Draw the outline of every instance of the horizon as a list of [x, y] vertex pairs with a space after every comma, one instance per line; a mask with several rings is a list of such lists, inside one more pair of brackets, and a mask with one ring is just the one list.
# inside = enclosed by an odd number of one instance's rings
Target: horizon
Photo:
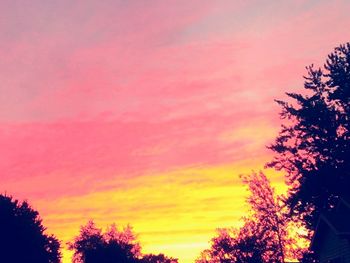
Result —
[[245, 202], [247, 192], [238, 175], [263, 170], [267, 175], [278, 193], [285, 191], [283, 174], [263, 167], [274, 155], [265, 147], [273, 142], [280, 128], [279, 107], [273, 99], [286, 99], [285, 92], [298, 92], [302, 91], [306, 65], [322, 66], [329, 53], [338, 45], [349, 41], [350, 35], [347, 31], [350, 21], [348, 14], [350, 1], [285, 1], [279, 4], [268, 1], [175, 1], [92, 1], [61, 1], [54, 3], [37, 0], [20, 4], [10, 1], [1, 1], [0, 46], [1, 57], [0, 66], [1, 91], [0, 102], [0, 151], [1, 193], [5, 192], [20, 200], [26, 199], [39, 211], [48, 232], [56, 235], [63, 243], [63, 263], [70, 262], [72, 253], [67, 251], [65, 244], [78, 234], [80, 226], [93, 218], [98, 227], [104, 228], [113, 223], [122, 226], [130, 224], [138, 235], [144, 252], [163, 253], [185, 263], [192, 262], [209, 243], [217, 228], [240, 226], [242, 217], [247, 209]]

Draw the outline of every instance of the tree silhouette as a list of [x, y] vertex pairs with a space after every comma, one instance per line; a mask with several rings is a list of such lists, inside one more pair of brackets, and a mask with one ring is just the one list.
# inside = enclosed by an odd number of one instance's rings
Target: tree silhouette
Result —
[[248, 217], [243, 218], [244, 222], [243, 227], [238, 230], [232, 229], [222, 229], [218, 231], [218, 236], [211, 240], [211, 248], [203, 252], [197, 263], [232, 262], [248, 263], [257, 262], [285, 262], [285, 258], [294, 259], [300, 257], [300, 251], [297, 249], [296, 240], [291, 233], [288, 219], [278, 198], [275, 197], [274, 191], [265, 175], [261, 172], [242, 176], [243, 181], [246, 185], [250, 193], [247, 199], [250, 209]]
[[301, 229], [301, 223], [290, 219], [288, 212], [283, 201], [284, 197], [276, 195], [274, 190], [265, 174], [261, 172], [257, 173], [253, 172], [252, 174], [242, 176], [243, 181], [248, 187], [250, 194], [247, 199], [247, 202], [250, 206], [250, 213], [248, 221], [252, 221], [254, 222], [250, 228], [257, 229], [253, 231], [263, 243], [261, 246], [265, 248], [264, 256], [265, 262], [285, 262], [286, 259], [293, 260], [301, 257], [305, 250], [307, 243], [305, 239], [300, 234], [303, 229]]
[[73, 263], [112, 263], [112, 262], [129, 263], [137, 262], [141, 254], [140, 250], [140, 246], [135, 237], [130, 226], [128, 226], [122, 230], [118, 230], [115, 225], [111, 225], [107, 231], [103, 234], [101, 229], [97, 228], [92, 220], [85, 225], [81, 227], [79, 235], [74, 240], [74, 242], [69, 243], [69, 249], [74, 250]]
[[178, 259], [172, 258], [173, 257], [168, 257], [163, 254], [153, 255], [155, 254], [145, 254], [140, 261], [142, 263], [178, 263]]
[[167, 257], [162, 254], [155, 255], [151, 254], [142, 255], [140, 245], [136, 238], [136, 236], [129, 225], [124, 228], [125, 229], [119, 230], [114, 223], [103, 234], [101, 229], [97, 228], [94, 222], [91, 219], [86, 225], [81, 227], [79, 236], [75, 237], [73, 242], [68, 243], [68, 247], [70, 250], [74, 250], [73, 262], [76, 263], [152, 263], [176, 263], [179, 261], [175, 258]]
[[[289, 101], [276, 100], [282, 108], [281, 117], [284, 121], [280, 132], [275, 141], [269, 148], [275, 152], [275, 157], [267, 166], [286, 172], [286, 181], [290, 188], [288, 197], [285, 201], [290, 210], [290, 214], [302, 220], [308, 229], [314, 230], [320, 213], [332, 209], [340, 196], [348, 197], [350, 184], [350, 46], [350, 42], [336, 48], [328, 57], [325, 64], [322, 68], [315, 69], [312, 65], [307, 68], [307, 74], [305, 78], [304, 89], [303, 93], [286, 93]], [[309, 238], [312, 232], [310, 231]]]
[[229, 263], [233, 262], [240, 263], [250, 263], [263, 262], [263, 253], [265, 248], [262, 243], [259, 239], [259, 236], [254, 233], [254, 229], [251, 224], [255, 224], [251, 221], [245, 223], [243, 227], [239, 230], [233, 229], [217, 229], [218, 235], [211, 240], [211, 248], [207, 249], [202, 252], [200, 257], [196, 261], [196, 263]]
[[50, 236], [45, 233], [45, 228], [43, 225], [38, 212], [32, 209], [26, 201], [20, 202], [17, 200], [13, 200], [12, 197], [4, 195], [0, 195], [0, 262], [23, 263], [23, 262], [32, 263], [56, 263], [60, 262], [61, 255], [59, 250], [60, 248], [60, 242], [52, 235]]
[[251, 213], [249, 220], [253, 221], [256, 224], [251, 224], [250, 228], [255, 229], [253, 232], [257, 236], [259, 236], [259, 242], [264, 242], [263, 248], [264, 246], [263, 256], [266, 260], [266, 262], [285, 262], [285, 245], [287, 233], [286, 232], [286, 219], [281, 211], [282, 209], [278, 202], [275, 200], [274, 191], [270, 184], [270, 183], [266, 176], [261, 172], [242, 176], [243, 182], [249, 187], [250, 194], [247, 201], [251, 209]]

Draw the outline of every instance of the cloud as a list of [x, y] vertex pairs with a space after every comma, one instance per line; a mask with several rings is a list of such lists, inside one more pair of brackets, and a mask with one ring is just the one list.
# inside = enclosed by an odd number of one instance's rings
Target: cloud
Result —
[[[255, 142], [246, 139], [245, 133], [234, 132], [236, 128], [247, 132], [250, 128], [241, 128], [247, 124], [247, 120], [231, 116], [209, 115], [200, 116], [159, 122], [129, 122], [96, 120], [87, 122], [65, 121], [45, 124], [41, 123], [2, 125], [0, 132], [1, 155], [0, 160], [0, 169], [2, 174], [3, 186], [9, 189], [20, 188], [23, 194], [27, 189], [32, 196], [35, 192], [42, 197], [85, 192], [97, 190], [101, 182], [115, 178], [130, 178], [142, 175], [151, 171], [159, 172], [190, 166], [197, 167], [228, 163], [249, 158], [259, 158], [267, 153], [264, 147], [267, 139], [257, 136]], [[251, 116], [248, 123], [254, 118], [256, 119], [255, 128], [260, 124], [262, 129], [270, 129], [268, 122], [260, 122], [259, 118]], [[226, 131], [231, 131], [230, 140], [222, 139], [221, 134]]]
[[[59, 237], [65, 242], [69, 240], [76, 235], [81, 224], [85, 224], [88, 219], [93, 218], [99, 226], [104, 228], [113, 222], [120, 226], [130, 223], [138, 234], [145, 252], [164, 253], [174, 256], [178, 256], [178, 249], [182, 247], [181, 251], [185, 254], [187, 260], [196, 256], [199, 250], [208, 247], [207, 241], [213, 236], [217, 227], [229, 227], [233, 225], [239, 225], [239, 220], [246, 210], [244, 203], [244, 198], [247, 193], [238, 178], [239, 173], [248, 173], [252, 167], [259, 167], [264, 160], [249, 161], [245, 160], [231, 165], [214, 166], [198, 168], [180, 168], [174, 171], [148, 174], [130, 179], [115, 178], [107, 183], [112, 187], [106, 190], [76, 195], [57, 196], [53, 199], [40, 198], [33, 202], [36, 208], [40, 209], [45, 224], [50, 232], [59, 233]], [[272, 172], [269, 176], [278, 177], [278, 174]], [[187, 249], [190, 247], [198, 247], [194, 251]]]
[[[149, 251], [165, 249], [175, 256], [188, 253], [191, 259], [210, 237], [210, 229], [237, 223], [238, 213], [231, 217], [232, 211], [242, 211], [244, 191], [239, 190], [237, 177], [239, 173], [261, 168], [271, 155], [264, 147], [273, 140], [279, 127], [278, 108], [272, 101], [276, 98], [282, 98], [285, 91], [296, 91], [302, 88], [304, 67], [312, 63], [320, 65], [334, 46], [349, 40], [348, 1], [292, 1], [282, 2], [260, 1], [157, 1], [72, 1], [47, 2], [36, 0], [28, 3], [1, 0], [0, 7], [0, 153], [0, 167], [1, 191], [7, 191], [19, 198], [27, 198], [39, 208], [51, 230], [67, 241], [86, 218], [93, 217], [105, 225], [115, 219], [123, 223], [135, 219], [133, 223]], [[191, 242], [192, 235], [184, 235], [191, 228], [202, 229]], [[271, 174], [274, 183], [281, 190], [281, 175]], [[186, 246], [192, 248], [184, 253]]]

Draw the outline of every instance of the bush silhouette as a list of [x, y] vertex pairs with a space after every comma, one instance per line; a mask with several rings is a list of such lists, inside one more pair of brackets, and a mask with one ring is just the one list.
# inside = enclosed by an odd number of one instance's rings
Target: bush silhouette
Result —
[[17, 200], [13, 200], [12, 197], [4, 195], [0, 195], [0, 262], [9, 263], [56, 263], [60, 262], [60, 243], [53, 235], [49, 236], [45, 233], [45, 228], [43, 225], [38, 212], [32, 209], [26, 201], [20, 202]]

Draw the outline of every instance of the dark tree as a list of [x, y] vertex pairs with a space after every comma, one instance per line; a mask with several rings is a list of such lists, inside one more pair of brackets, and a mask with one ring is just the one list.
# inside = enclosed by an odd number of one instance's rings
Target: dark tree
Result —
[[44, 227], [37, 211], [33, 210], [27, 202], [19, 202], [18, 200], [14, 200], [10, 197], [5, 195], [0, 195], [0, 262], [23, 263], [56, 263], [60, 262], [61, 255], [60, 252], [60, 242], [52, 235], [50, 236], [45, 233], [45, 227]]
[[133, 233], [131, 227], [127, 227], [120, 231], [113, 225], [103, 234], [101, 230], [96, 227], [93, 221], [89, 221], [86, 226], [81, 226], [80, 235], [76, 237], [72, 243], [69, 243], [69, 249], [74, 250], [74, 255], [73, 262], [78, 263], [110, 263], [114, 262], [125, 263], [129, 263], [138, 262], [141, 254], [140, 251], [140, 246]]
[[233, 262], [240, 263], [248, 263], [265, 262], [263, 256], [265, 250], [265, 246], [264, 241], [261, 240], [259, 235], [254, 231], [256, 230], [255, 225], [253, 227], [254, 222], [248, 220], [243, 227], [239, 231], [235, 229], [218, 229], [218, 235], [211, 240], [211, 247], [207, 249], [202, 252], [200, 257], [196, 261], [196, 263], [229, 263]]
[[219, 235], [211, 240], [211, 248], [203, 252], [197, 263], [215, 263], [220, 262], [224, 263], [229, 262], [245, 263], [266, 262], [285, 262], [285, 259], [295, 259], [300, 257], [300, 253], [295, 239], [290, 230], [289, 221], [284, 212], [278, 197], [276, 197], [268, 179], [262, 172], [243, 176], [243, 181], [246, 185], [250, 193], [246, 201], [250, 207], [249, 216], [244, 218], [244, 226], [238, 230], [224, 229], [219, 230]]
[[69, 250], [74, 250], [73, 262], [76, 263], [176, 263], [179, 261], [175, 258], [167, 257], [162, 254], [155, 255], [153, 254], [142, 255], [140, 245], [136, 238], [136, 236], [129, 225], [120, 231], [113, 223], [103, 234], [101, 229], [97, 228], [93, 221], [91, 219], [86, 225], [81, 227], [79, 236], [75, 237], [73, 242], [68, 243]]
[[140, 263], [178, 263], [178, 259], [172, 258], [173, 257], [168, 257], [163, 254], [153, 255], [155, 254], [145, 254], [140, 261]]
[[269, 148], [275, 152], [275, 157], [267, 166], [284, 171], [286, 175], [286, 181], [290, 188], [286, 203], [290, 210], [291, 215], [303, 221], [309, 230], [314, 230], [320, 212], [331, 210], [340, 196], [348, 197], [350, 192], [350, 82], [350, 43], [336, 47], [328, 57], [325, 64], [322, 68], [307, 67], [307, 75], [305, 79], [304, 90], [300, 93], [287, 93], [288, 101], [276, 101], [282, 108], [281, 117], [284, 121], [280, 132], [275, 141]]
[[287, 224], [285, 216], [282, 212], [282, 208], [275, 197], [274, 190], [271, 186], [270, 183], [265, 174], [261, 172], [242, 176], [243, 181], [248, 187], [250, 194], [247, 199], [247, 203], [250, 205], [250, 210], [251, 214], [247, 220], [246, 218], [246, 226], [242, 229], [246, 228], [250, 229], [251, 235], [257, 237], [257, 242], [260, 242], [263, 249], [262, 253], [265, 260], [265, 262], [284, 262], [285, 260], [287, 237], [287, 233], [286, 228]]

